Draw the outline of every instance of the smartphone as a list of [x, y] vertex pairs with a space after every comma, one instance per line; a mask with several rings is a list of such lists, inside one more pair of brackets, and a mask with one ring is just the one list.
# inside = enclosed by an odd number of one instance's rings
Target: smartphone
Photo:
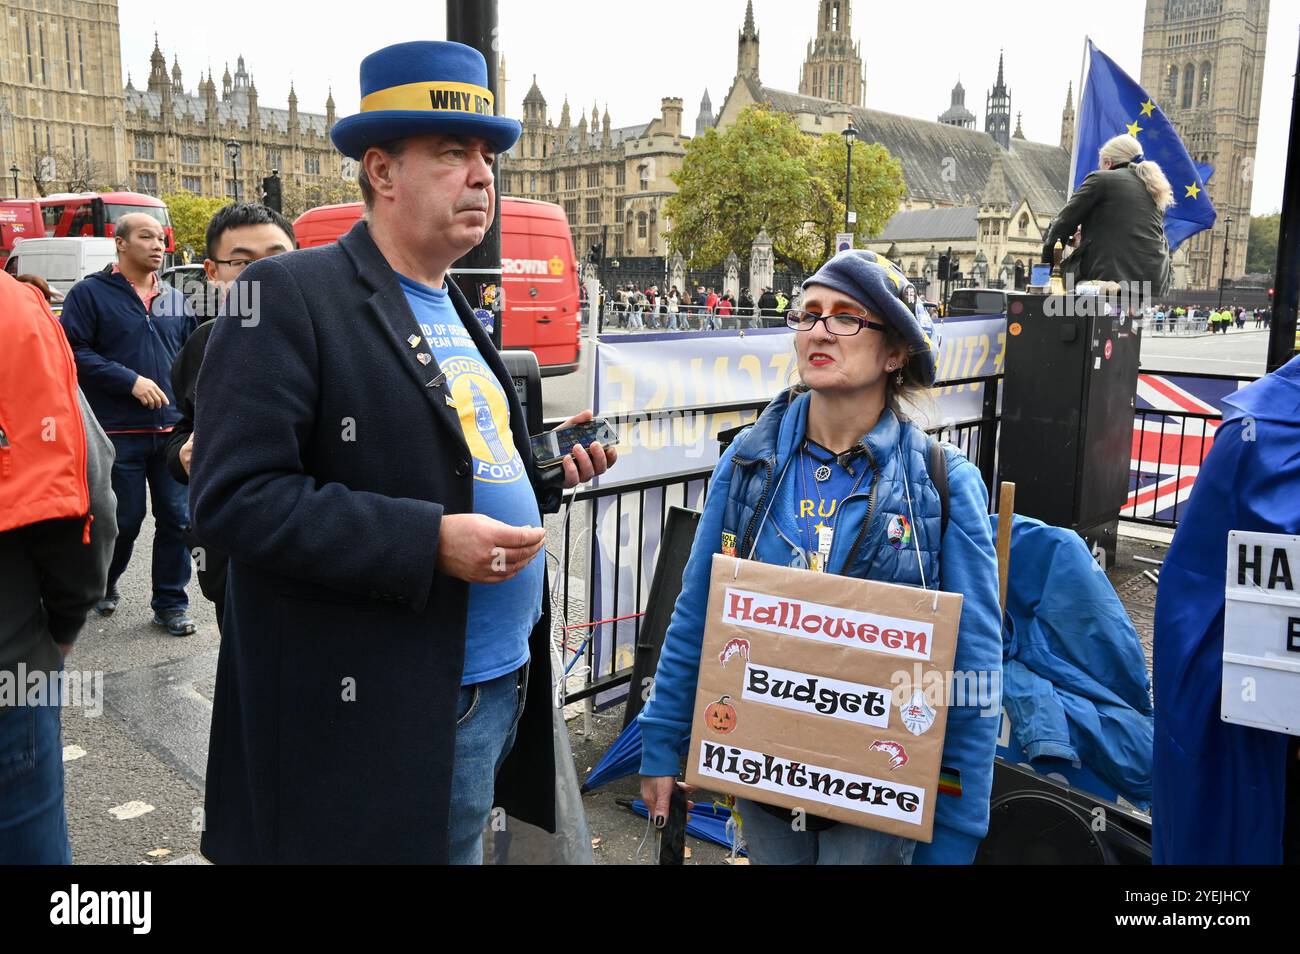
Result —
[[575, 444], [580, 444], [585, 448], [594, 442], [600, 442], [604, 448], [618, 444], [618, 435], [608, 421], [598, 418], [587, 422], [569, 427], [560, 428], [530, 438], [534, 461], [538, 467], [549, 467], [559, 462], [572, 448]]

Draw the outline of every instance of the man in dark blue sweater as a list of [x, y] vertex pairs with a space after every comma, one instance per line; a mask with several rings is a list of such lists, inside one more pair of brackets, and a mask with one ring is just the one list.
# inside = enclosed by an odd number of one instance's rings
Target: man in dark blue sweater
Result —
[[81, 386], [98, 420], [117, 448], [111, 483], [117, 497], [119, 534], [109, 572], [106, 592], [95, 608], [104, 616], [112, 615], [120, 598], [116, 584], [127, 565], [145, 515], [145, 493], [148, 486], [155, 520], [152, 572], [154, 622], [176, 636], [190, 636], [196, 629], [189, 615], [186, 589], [191, 573], [190, 557], [182, 536], [188, 524], [187, 490], [167, 472], [166, 439], [179, 418], [170, 380], [171, 364], [197, 323], [191, 307], [180, 293], [159, 281], [156, 271], [161, 265], [166, 238], [161, 223], [145, 213], [123, 215], [114, 225], [119, 262], [82, 280], [68, 292], [61, 319], [75, 357]]

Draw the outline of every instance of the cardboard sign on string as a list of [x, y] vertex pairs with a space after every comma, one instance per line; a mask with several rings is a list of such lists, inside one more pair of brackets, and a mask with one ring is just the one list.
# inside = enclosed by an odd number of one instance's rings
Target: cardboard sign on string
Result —
[[947, 699], [962, 604], [962, 595], [739, 560], [722, 554], [714, 555], [686, 778], [689, 784], [925, 842], [931, 841], [947, 715]]

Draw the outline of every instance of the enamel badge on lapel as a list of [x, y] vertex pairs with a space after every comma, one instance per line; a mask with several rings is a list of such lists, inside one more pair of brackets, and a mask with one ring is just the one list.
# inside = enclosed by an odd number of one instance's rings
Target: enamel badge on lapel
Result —
[[431, 360], [432, 360], [431, 355], [426, 352], [421, 352], [416, 355], [417, 360], [423, 365], [428, 365]]
[[413, 334], [408, 337], [407, 341], [410, 347], [414, 349], [419, 345], [421, 339], [419, 335]]

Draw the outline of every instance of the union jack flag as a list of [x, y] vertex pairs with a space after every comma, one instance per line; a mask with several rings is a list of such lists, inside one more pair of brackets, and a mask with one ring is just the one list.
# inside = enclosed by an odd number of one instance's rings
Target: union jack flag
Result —
[[1120, 516], [1173, 521], [1190, 494], [1201, 464], [1208, 454], [1221, 419], [1221, 400], [1239, 388], [1240, 381], [1190, 374], [1155, 374], [1141, 373], [1138, 380], [1136, 413], [1133, 431], [1129, 493]]

